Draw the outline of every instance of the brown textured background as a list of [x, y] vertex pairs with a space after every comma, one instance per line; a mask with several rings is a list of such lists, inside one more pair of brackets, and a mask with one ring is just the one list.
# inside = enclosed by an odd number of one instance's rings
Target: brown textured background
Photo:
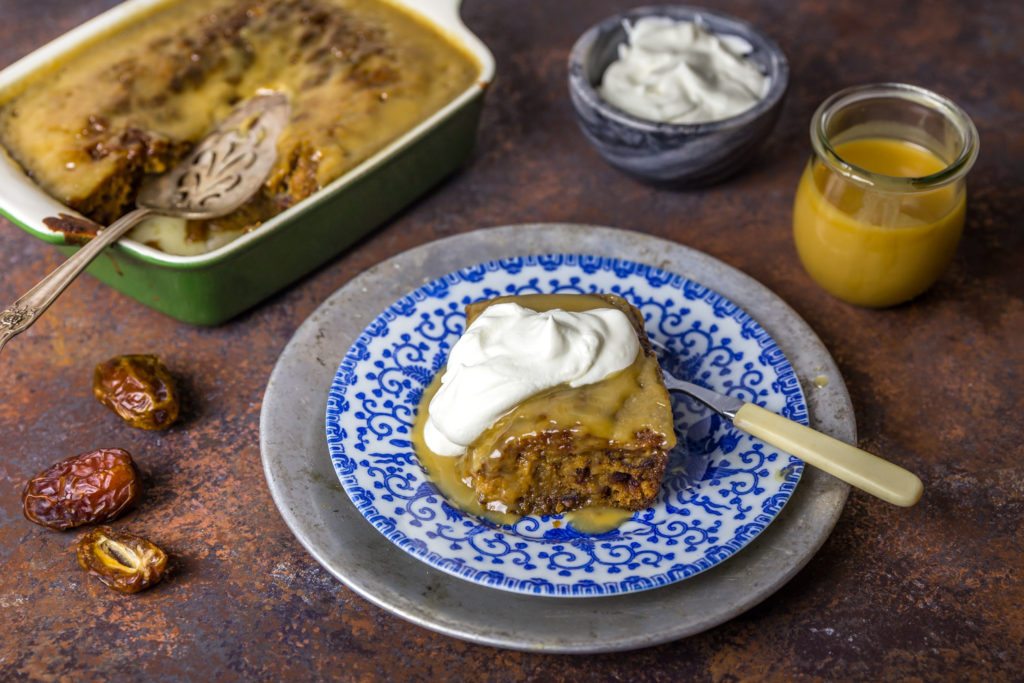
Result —
[[[605, 167], [576, 130], [565, 91], [565, 58], [574, 39], [593, 22], [634, 3], [608, 0], [465, 0], [464, 17], [498, 57], [498, 80], [489, 96], [476, 156], [467, 168], [344, 256], [249, 313], [217, 329], [193, 329], [157, 314], [86, 277], [77, 282], [36, 327], [10, 344], [0, 361], [0, 680], [158, 678], [171, 680], [457, 678], [484, 680], [875, 679], [1020, 679], [1024, 666], [1024, 540], [1020, 531], [1024, 505], [1024, 301], [1024, 4], [1017, 2], [778, 1], [734, 0], [707, 4], [756, 23], [779, 41], [792, 63], [792, 85], [781, 123], [761, 158], [742, 175], [704, 192], [682, 193], [649, 189]], [[902, 511], [854, 492], [830, 541], [791, 583], [751, 612], [703, 635], [635, 653], [588, 657], [526, 655], [466, 644], [409, 625], [353, 595], [308, 557], [280, 520], [264, 484], [257, 441], [259, 409], [266, 378], [293, 330], [329, 293], [378, 260], [435, 238], [484, 226], [531, 221], [579, 221], [635, 229], [699, 248], [747, 272], [784, 297], [810, 322], [836, 357], [853, 397], [863, 444], [919, 472], [928, 489], [920, 506]], [[809, 148], [806, 130], [812, 111], [824, 97], [845, 85], [884, 80], [911, 81], [952, 97], [971, 114], [981, 133], [982, 153], [970, 180], [969, 223], [955, 263], [932, 291], [913, 304], [879, 312], [856, 309], [830, 298], [810, 281], [797, 262], [789, 231], [790, 201]], [[147, 474], [149, 488], [142, 505], [119, 525], [149, 535], [180, 559], [174, 578], [149, 593], [125, 599], [81, 575], [72, 553], [76, 533], [50, 533], [21, 517], [19, 493], [25, 479], [59, 458], [99, 446], [127, 447]], [[125, 429], [88, 394], [91, 369], [99, 360], [123, 352], [157, 352], [182, 379], [193, 400], [182, 423], [163, 435]], [[111, 0], [0, 0], [0, 66], [116, 3]], [[56, 252], [0, 220], [0, 302], [12, 301], [60, 261]]]

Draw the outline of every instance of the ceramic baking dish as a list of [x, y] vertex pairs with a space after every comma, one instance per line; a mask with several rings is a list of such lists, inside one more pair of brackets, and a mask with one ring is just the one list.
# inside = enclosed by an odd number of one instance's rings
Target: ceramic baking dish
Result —
[[[462, 164], [471, 152], [485, 92], [494, 74], [494, 58], [486, 46], [464, 26], [459, 16], [460, 0], [388, 0], [432, 24], [474, 58], [480, 67], [477, 82], [427, 119], [358, 166], [298, 204], [237, 239], [204, 255], [174, 256], [124, 238], [91, 265], [88, 272], [122, 292], [177, 319], [194, 324], [213, 326], [252, 306], [322, 264], [403, 208]], [[0, 72], [0, 101], [4, 100], [4, 92], [38, 71], [89, 45], [169, 0], [130, 0], [74, 29]], [[31, 235], [54, 244], [66, 254], [73, 251], [61, 234], [47, 229], [43, 217], [77, 213], [39, 189], [0, 146], [0, 213]]]

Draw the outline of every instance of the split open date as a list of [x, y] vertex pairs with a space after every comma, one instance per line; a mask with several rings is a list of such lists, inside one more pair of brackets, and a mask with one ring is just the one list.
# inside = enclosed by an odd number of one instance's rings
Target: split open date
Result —
[[163, 577], [167, 566], [168, 558], [165, 552], [147, 539], [128, 533], [101, 526], [91, 530], [80, 538], [77, 548], [77, 557], [80, 566], [112, 589], [122, 593], [136, 593], [158, 583]]

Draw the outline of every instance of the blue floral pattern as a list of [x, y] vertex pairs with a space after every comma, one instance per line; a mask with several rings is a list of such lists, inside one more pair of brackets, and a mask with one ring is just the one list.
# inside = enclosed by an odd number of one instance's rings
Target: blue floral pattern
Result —
[[639, 263], [589, 255], [557, 254], [492, 261], [451, 273], [401, 298], [370, 323], [343, 358], [330, 389], [326, 417], [327, 439], [331, 457], [344, 489], [367, 520], [397, 546], [441, 570], [481, 584], [522, 593], [553, 596], [600, 596], [650, 589], [693, 576], [730, 557], [765, 529], [789, 499], [802, 473], [803, 462], [741, 432], [685, 396], [672, 396], [679, 444], [673, 452], [658, 501], [613, 531], [593, 536], [577, 530], [560, 515], [524, 518], [506, 527], [466, 514], [448, 504], [419, 465], [409, 438], [419, 399], [463, 330], [467, 303], [500, 295], [536, 293], [615, 293], [641, 309], [649, 336], [660, 349], [662, 367], [680, 377], [757, 404], [805, 424], [808, 412], [795, 372], [772, 338], [738, 306], [710, 289], [681, 276]]

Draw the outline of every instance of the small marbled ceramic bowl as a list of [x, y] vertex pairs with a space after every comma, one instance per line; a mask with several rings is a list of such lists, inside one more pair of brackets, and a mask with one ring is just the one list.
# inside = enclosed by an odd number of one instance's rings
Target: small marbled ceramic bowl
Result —
[[[569, 91], [581, 129], [598, 151], [611, 165], [644, 181], [677, 187], [692, 187], [711, 184], [730, 176], [752, 159], [760, 145], [768, 138], [779, 116], [789, 80], [789, 66], [784, 54], [776, 43], [747, 23], [729, 16], [691, 6], [668, 5], [636, 8], [609, 18], [592, 27], [578, 39], [569, 57]], [[627, 39], [623, 21], [633, 22], [647, 16], [664, 16], [675, 20], [700, 21], [711, 33], [742, 38], [753, 48], [748, 56], [769, 79], [769, 89], [765, 97], [751, 109], [729, 118], [700, 124], [677, 124], [653, 122], [629, 114], [603, 100], [597, 90], [605, 70], [617, 58], [618, 46]]]

